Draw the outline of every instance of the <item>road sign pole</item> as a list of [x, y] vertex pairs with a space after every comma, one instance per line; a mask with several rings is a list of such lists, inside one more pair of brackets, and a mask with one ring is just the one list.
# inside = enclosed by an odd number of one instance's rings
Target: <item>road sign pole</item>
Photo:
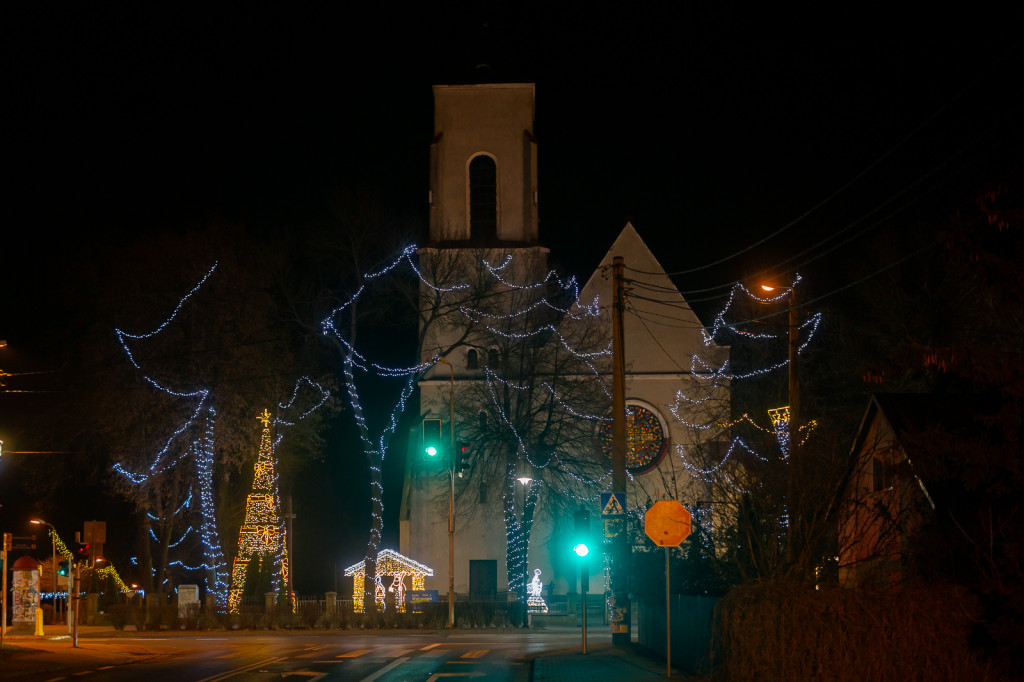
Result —
[[677, 500], [662, 500], [655, 503], [645, 514], [645, 532], [654, 543], [665, 548], [666, 604], [666, 654], [667, 664], [666, 677], [671, 678], [671, 628], [670, 607], [671, 603], [670, 588], [670, 566], [669, 547], [676, 547], [688, 538], [691, 532], [691, 513]]
[[587, 654], [587, 594], [586, 579], [583, 574], [588, 570], [584, 564], [585, 559], [581, 563], [581, 587], [582, 609], [582, 654]]
[[666, 678], [671, 678], [671, 626], [670, 609], [671, 609], [670, 588], [669, 547], [665, 546], [665, 553], [666, 594], [666, 626], [667, 640], [666, 644], [667, 664]]

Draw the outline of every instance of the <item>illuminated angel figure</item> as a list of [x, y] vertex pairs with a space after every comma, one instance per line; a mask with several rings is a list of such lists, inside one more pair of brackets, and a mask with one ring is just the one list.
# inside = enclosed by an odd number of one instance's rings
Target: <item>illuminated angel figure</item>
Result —
[[380, 574], [374, 577], [375, 583], [374, 594], [375, 592], [375, 601], [379, 612], [383, 612], [385, 608], [385, 603], [386, 591], [382, 583]]
[[543, 585], [540, 579], [541, 569], [535, 569], [533, 578], [527, 587], [528, 596], [527, 605], [530, 612], [548, 613], [548, 609], [545, 601], [542, 596]]
[[405, 601], [404, 597], [405, 593], [404, 579], [406, 574], [401, 572], [396, 574], [393, 578], [392, 584], [389, 586], [388, 591], [396, 594], [396, 610], [400, 612], [405, 612]]

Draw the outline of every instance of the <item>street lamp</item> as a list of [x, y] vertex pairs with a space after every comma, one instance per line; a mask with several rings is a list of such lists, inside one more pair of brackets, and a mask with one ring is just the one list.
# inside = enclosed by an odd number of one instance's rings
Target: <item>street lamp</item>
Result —
[[56, 555], [56, 530], [53, 525], [41, 519], [33, 519], [29, 522], [34, 525], [45, 525], [51, 529], [52, 558], [53, 592], [53, 601], [54, 611], [53, 615], [55, 624], [58, 623], [58, 600], [57, 596], [58, 588], [57, 560]]
[[[528, 612], [528, 598], [527, 587], [529, 580], [528, 551], [528, 542], [524, 542], [523, 551], [523, 568], [524, 572], [523, 577], [522, 597], [523, 615], [523, 628], [529, 627]], [[526, 506], [528, 496], [529, 486], [532, 481], [528, 467], [525, 464], [517, 479], [523, 486], [523, 505], [521, 518], [522, 518], [521, 524], [525, 524]], [[524, 541], [525, 539], [525, 532], [521, 531]]]
[[789, 307], [788, 314], [788, 349], [789, 439], [789, 466], [787, 486], [788, 536], [787, 551], [791, 566], [798, 556], [798, 542], [799, 512], [795, 504], [795, 496], [797, 491], [799, 431], [799, 320], [795, 290], [794, 286], [782, 287], [762, 284], [760, 289], [770, 294], [780, 290], [786, 296]]
[[795, 291], [794, 287], [781, 287], [762, 284], [761, 289], [767, 293], [778, 291], [784, 292], [787, 298], [789, 307], [788, 332], [788, 387], [790, 407], [790, 426], [791, 434], [795, 434], [799, 411], [799, 388], [798, 384], [799, 372], [798, 354], [799, 350], [799, 319]]

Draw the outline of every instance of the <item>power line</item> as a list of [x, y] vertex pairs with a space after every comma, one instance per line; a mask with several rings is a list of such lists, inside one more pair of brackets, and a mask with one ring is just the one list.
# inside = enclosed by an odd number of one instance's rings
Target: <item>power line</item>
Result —
[[[851, 179], [799, 216], [761, 239], [729, 255], [712, 262], [688, 269], [664, 273], [649, 272], [627, 267], [628, 270], [642, 274], [665, 274], [669, 276], [692, 274], [721, 264], [748, 252], [791, 228], [854, 184], [915, 137], [924, 129], [979, 83], [983, 75], [991, 71], [1001, 63], [1006, 60], [1024, 44], [1023, 40], [1015, 44], [1004, 54], [994, 60], [990, 64], [979, 71], [971, 81], [948, 98], [901, 140], [887, 150]], [[960, 152], [957, 152], [937, 167], [910, 185], [911, 187], [946, 164]], [[814, 247], [824, 243], [837, 235], [833, 234]], [[891, 198], [881, 205], [883, 206], [890, 202]], [[909, 187], [901, 191], [896, 196], [906, 191]], [[865, 215], [871, 215], [877, 208]]]

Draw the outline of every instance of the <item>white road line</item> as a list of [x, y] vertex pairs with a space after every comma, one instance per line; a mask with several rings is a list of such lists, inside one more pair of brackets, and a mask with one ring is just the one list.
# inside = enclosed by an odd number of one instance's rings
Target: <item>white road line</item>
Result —
[[436, 647], [441, 646], [442, 643], [438, 642], [438, 643], [431, 644], [421, 648], [420, 650], [422, 651], [426, 651], [432, 649]]
[[198, 682], [216, 682], [239, 674], [260, 666], [285, 660], [285, 657], [278, 657], [257, 662], [247, 666], [243, 666], [220, 674], [204, 678]]
[[409, 659], [403, 657], [393, 661], [389, 664], [378, 670], [370, 676], [363, 678], [362, 682], [371, 682], [384, 674], [394, 668], [408, 660]]

